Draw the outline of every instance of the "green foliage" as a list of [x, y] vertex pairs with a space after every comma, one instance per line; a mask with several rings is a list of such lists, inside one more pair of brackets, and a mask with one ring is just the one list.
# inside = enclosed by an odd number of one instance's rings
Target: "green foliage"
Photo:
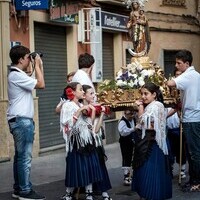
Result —
[[99, 90], [101, 91], [105, 91], [112, 90], [117, 88], [116, 81], [114, 80], [104, 80], [99, 86]]

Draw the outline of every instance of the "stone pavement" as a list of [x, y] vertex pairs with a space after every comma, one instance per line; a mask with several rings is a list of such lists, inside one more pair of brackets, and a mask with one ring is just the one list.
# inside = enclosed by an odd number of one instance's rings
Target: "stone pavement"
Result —
[[[61, 195], [65, 193], [64, 181], [65, 169], [65, 154], [64, 150], [60, 152], [42, 156], [37, 158], [33, 158], [32, 167], [31, 179], [35, 190], [45, 195], [47, 200], [58, 200]], [[123, 176], [121, 166], [121, 158], [119, 146], [119, 143], [113, 143], [115, 144], [105, 145], [105, 149], [108, 157], [107, 165], [112, 185], [113, 188], [109, 191], [109, 193], [113, 200], [137, 200], [138, 198], [137, 194], [132, 192], [130, 187], [124, 186], [122, 182]], [[3, 163], [0, 163], [0, 200], [11, 200], [12, 186], [13, 181], [12, 168], [12, 162], [7, 162]], [[176, 175], [173, 182], [173, 196], [172, 200], [188, 200], [186, 199], [195, 200], [200, 200], [200, 193], [183, 193], [180, 189], [178, 182], [178, 177]], [[102, 199], [101, 196], [96, 196], [96, 199]], [[175, 174], [177, 175], [178, 170], [176, 167]], [[80, 197], [84, 197], [82, 194]]]

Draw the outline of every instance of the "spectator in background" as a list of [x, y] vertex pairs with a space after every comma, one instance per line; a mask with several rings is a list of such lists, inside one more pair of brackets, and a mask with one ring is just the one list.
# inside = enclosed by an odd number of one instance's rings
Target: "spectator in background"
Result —
[[67, 74], [67, 78], [66, 82], [68, 83], [72, 82], [73, 76], [75, 75], [76, 71], [72, 71], [74, 72], [69, 72], [71, 73]]
[[135, 127], [134, 118], [134, 111], [128, 109], [124, 111], [124, 115], [120, 120], [118, 124], [118, 129], [120, 136], [119, 140], [122, 158], [122, 168], [124, 172], [124, 185], [128, 186], [131, 185], [131, 178], [132, 172], [131, 167], [133, 152], [134, 143], [133, 142], [133, 135]]
[[[60, 96], [60, 101], [57, 105], [55, 111], [58, 115], [59, 114], [61, 110], [63, 103], [66, 101], [65, 88], [61, 97]], [[67, 84], [71, 82], [73, 77], [76, 72], [74, 70], [72, 73], [71, 71], [68, 75], [67, 73], [67, 81], [66, 79]]]
[[[78, 82], [82, 85], [90, 85], [94, 90], [95, 93], [95, 88], [93, 83], [92, 82], [91, 78], [91, 74], [94, 62], [95, 62], [95, 60], [93, 56], [87, 53], [86, 53], [79, 55], [78, 62], [79, 68], [75, 74], [72, 79], [72, 82]], [[95, 96], [95, 100], [96, 102], [96, 98]]]

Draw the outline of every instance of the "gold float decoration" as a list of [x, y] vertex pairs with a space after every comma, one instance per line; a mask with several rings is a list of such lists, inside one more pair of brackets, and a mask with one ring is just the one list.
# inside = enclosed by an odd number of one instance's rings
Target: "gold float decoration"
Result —
[[159, 85], [164, 97], [164, 103], [166, 107], [170, 107], [176, 104], [178, 100], [179, 96], [178, 91], [174, 88], [170, 89], [166, 84], [167, 79], [165, 78], [163, 69], [159, 66], [151, 61], [148, 56], [143, 57], [133, 57], [130, 64], [125, 67], [121, 67], [120, 71], [117, 74], [115, 80], [106, 80], [101, 83], [98, 88], [98, 94], [97, 92], [98, 102], [104, 105], [109, 106], [115, 111], [123, 110], [127, 107], [133, 107], [137, 108], [135, 101], [141, 98], [140, 92], [140, 88], [147, 82], [153, 82], [158, 85]]

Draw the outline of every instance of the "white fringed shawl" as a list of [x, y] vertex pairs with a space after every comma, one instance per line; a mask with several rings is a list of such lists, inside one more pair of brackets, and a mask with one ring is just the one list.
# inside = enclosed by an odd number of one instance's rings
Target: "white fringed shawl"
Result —
[[146, 129], [151, 129], [151, 122], [153, 125], [153, 127], [156, 132], [156, 136], [155, 138], [158, 145], [165, 155], [168, 155], [168, 150], [166, 140], [166, 112], [163, 104], [157, 101], [154, 101], [145, 107], [144, 113], [140, 116], [140, 121], [139, 119], [142, 129], [142, 139], [144, 138]]
[[94, 121], [94, 126], [93, 133], [95, 141], [95, 145], [96, 147], [101, 146], [103, 146], [102, 135], [102, 131], [101, 127], [97, 133], [94, 132], [95, 128], [96, 127], [99, 120], [99, 117], [96, 117]]
[[63, 138], [65, 139], [66, 145], [66, 150], [67, 154], [68, 152], [73, 150], [74, 142], [76, 141], [77, 146], [78, 150], [80, 147], [84, 147], [87, 144], [93, 144], [92, 127], [91, 129], [92, 125], [90, 118], [80, 115], [78, 119], [74, 124], [73, 114], [80, 108], [75, 102], [71, 101], [66, 101], [62, 106], [60, 117], [60, 128], [63, 134]]

